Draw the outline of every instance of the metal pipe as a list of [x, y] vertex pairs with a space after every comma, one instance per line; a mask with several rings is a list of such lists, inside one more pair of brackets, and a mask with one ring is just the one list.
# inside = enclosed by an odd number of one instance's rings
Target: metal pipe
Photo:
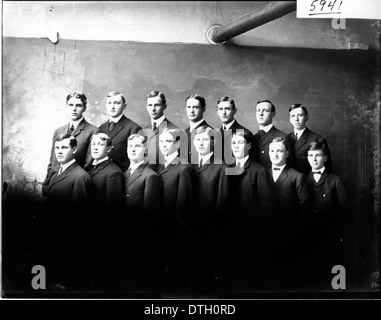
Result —
[[207, 32], [207, 36], [208, 40], [212, 43], [222, 43], [230, 39], [257, 27], [267, 23], [283, 16], [291, 12], [296, 10], [296, 1], [288, 1], [284, 2], [271, 2], [228, 24], [224, 26], [216, 25], [209, 28]]

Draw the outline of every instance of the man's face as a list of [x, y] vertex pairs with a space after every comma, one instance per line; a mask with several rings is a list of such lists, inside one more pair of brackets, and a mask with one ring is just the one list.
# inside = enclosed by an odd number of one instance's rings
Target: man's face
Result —
[[147, 149], [142, 142], [142, 138], [136, 137], [131, 140], [128, 140], [127, 145], [127, 153], [128, 157], [132, 163], [138, 163], [144, 160], [145, 158], [144, 154]]
[[282, 166], [286, 164], [286, 160], [289, 153], [286, 150], [285, 145], [281, 142], [273, 142], [275, 143], [270, 143], [269, 148], [269, 153], [270, 159], [273, 165], [280, 166]]
[[243, 137], [235, 135], [234, 134], [231, 141], [231, 145], [234, 157], [240, 160], [241, 159], [248, 155], [248, 152], [251, 146], [251, 144], [246, 142], [246, 141]]
[[293, 126], [294, 128], [298, 130], [302, 130], [306, 127], [306, 123], [309, 117], [304, 114], [304, 110], [301, 108], [296, 108], [292, 110], [291, 111], [289, 117], [290, 122]]
[[324, 165], [328, 158], [326, 155], [325, 157], [322, 150], [310, 150], [312, 151], [308, 151], [308, 155], [307, 157], [310, 165], [313, 170], [320, 170]]
[[166, 108], [166, 104], [164, 107], [162, 100], [158, 95], [157, 97], [155, 97], [147, 98], [147, 103], [146, 107], [148, 112], [150, 116], [153, 120], [159, 119], [163, 114], [163, 113]]
[[228, 101], [222, 101], [218, 104], [217, 109], [217, 114], [223, 124], [227, 124], [233, 121], [235, 113], [236, 113], [237, 109], [233, 108], [230, 102]]
[[68, 139], [64, 139], [64, 140], [55, 142], [55, 154], [58, 162], [63, 165], [74, 159], [76, 150], [76, 147], [72, 148], [70, 145], [70, 140]]
[[69, 114], [69, 118], [71, 121], [75, 121], [80, 119], [81, 118], [83, 113], [86, 109], [86, 108], [83, 104], [83, 103], [80, 99], [72, 97], [67, 101], [67, 105]]
[[275, 115], [275, 114], [276, 113], [271, 111], [272, 108], [270, 103], [266, 102], [260, 102], [256, 107], [256, 119], [259, 125], [266, 126], [271, 124], [273, 119]]
[[207, 132], [203, 132], [195, 135], [194, 140], [193, 142], [196, 149], [196, 150], [200, 156], [204, 156], [209, 154], [211, 151], [211, 139], [208, 133]]
[[126, 104], [124, 104], [121, 96], [119, 95], [115, 95], [117, 96], [107, 97], [106, 100], [106, 108], [108, 115], [112, 118], [116, 118], [122, 114], [124, 109], [126, 108]]
[[180, 143], [178, 140], [177, 143], [175, 139], [171, 134], [167, 132], [162, 134], [159, 137], [159, 147], [161, 152], [165, 157], [170, 155], [176, 151], [178, 150]]
[[186, 107], [187, 115], [190, 121], [192, 122], [196, 122], [200, 121], [203, 117], [203, 113], [205, 112], [205, 108], [202, 108], [200, 103], [199, 100], [191, 98], [186, 101]]
[[91, 145], [91, 154], [93, 159], [97, 160], [102, 159], [107, 156], [107, 154], [111, 151], [112, 147], [111, 146], [107, 147], [106, 141], [102, 141], [100, 137], [99, 136], [95, 136], [92, 138]]

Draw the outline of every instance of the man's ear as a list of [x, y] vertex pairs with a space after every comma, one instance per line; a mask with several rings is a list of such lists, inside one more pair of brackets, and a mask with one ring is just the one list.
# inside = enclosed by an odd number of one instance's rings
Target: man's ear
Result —
[[111, 146], [108, 146], [107, 149], [106, 153], [107, 152], [108, 153], [115, 147]]
[[323, 159], [325, 163], [328, 159], [328, 156], [324, 156]]
[[76, 146], [72, 148], [72, 153], [75, 154], [77, 150], [77, 147]]
[[234, 115], [235, 115], [237, 111], [237, 108], [235, 108], [232, 110], [233, 114]]
[[167, 106], [167, 104], [163, 105], [163, 110], [166, 110]]
[[251, 148], [251, 143], [248, 143], [248, 150], [252, 149]]
[[285, 153], [286, 155], [286, 159], [289, 155], [289, 151], [286, 151]]

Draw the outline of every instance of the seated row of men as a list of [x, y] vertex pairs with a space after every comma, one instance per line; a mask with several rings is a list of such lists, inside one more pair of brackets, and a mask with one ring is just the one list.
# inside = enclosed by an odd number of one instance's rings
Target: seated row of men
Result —
[[61, 169], [53, 174], [43, 188], [43, 192], [47, 205], [53, 208], [98, 212], [125, 212], [131, 214], [146, 214], [160, 211], [165, 214], [175, 216], [180, 225], [185, 225], [186, 221], [198, 214], [199, 216], [225, 213], [234, 206], [236, 214], [259, 214], [281, 211], [290, 215], [312, 211], [322, 216], [337, 213], [349, 203], [346, 192], [340, 177], [328, 171], [325, 166], [328, 156], [326, 146], [317, 140], [308, 146], [307, 157], [312, 170], [306, 177], [286, 164], [290, 149], [287, 138], [275, 137], [269, 145], [269, 156], [273, 169], [267, 170], [251, 158], [251, 147], [250, 136], [242, 130], [237, 130], [231, 137], [231, 151], [236, 161], [229, 166], [214, 156], [213, 129], [203, 126], [195, 130], [193, 144], [197, 153], [197, 164], [189, 164], [186, 158], [187, 144], [181, 143], [182, 130], [165, 128], [159, 135], [159, 148], [164, 160], [163, 164], [148, 164], [147, 159], [149, 153], [147, 137], [137, 133], [129, 136], [126, 151], [130, 163], [129, 168], [125, 173], [108, 157], [114, 147], [109, 136], [103, 133], [95, 133], [91, 138], [90, 146], [93, 163], [92, 169], [87, 173], [76, 161], [77, 139], [68, 133], [58, 136], [55, 142], [55, 155]]

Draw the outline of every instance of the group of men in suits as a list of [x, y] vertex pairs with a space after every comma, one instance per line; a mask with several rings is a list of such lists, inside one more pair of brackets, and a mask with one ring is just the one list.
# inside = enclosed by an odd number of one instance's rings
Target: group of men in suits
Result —
[[[143, 128], [122, 113], [128, 105], [122, 93], [113, 91], [107, 95], [106, 106], [109, 120], [97, 128], [84, 120], [87, 100], [83, 93], [76, 92], [67, 96], [66, 102], [69, 113], [69, 123], [55, 130], [47, 175], [43, 188], [43, 194], [48, 210], [60, 212], [53, 225], [58, 227], [60, 218], [74, 218], [58, 228], [62, 230], [53, 237], [63, 251], [62, 237], [74, 222], [83, 228], [89, 215], [93, 227], [81, 241], [91, 246], [91, 239], [97, 239], [95, 247], [88, 259], [95, 263], [98, 248], [105, 256], [101, 268], [110, 268], [110, 261], [120, 265], [119, 274], [123, 273], [123, 266], [132, 266], [138, 269], [147, 268], [146, 274], [161, 276], [151, 270], [167, 270], [160, 275], [170, 274], [167, 269], [176, 270], [176, 279], [185, 279], [189, 264], [194, 257], [211, 263], [195, 264], [197, 276], [205, 273], [207, 286], [215, 284], [214, 279], [240, 274], [243, 284], [250, 267], [258, 263], [257, 254], [274, 249], [280, 252], [285, 246], [278, 246], [285, 238], [278, 235], [291, 236], [292, 240], [286, 239], [291, 246], [296, 244], [295, 238], [301, 229], [317, 223], [308, 216], [327, 218], [347, 207], [348, 197], [340, 177], [331, 173], [331, 157], [326, 139], [307, 128], [308, 112], [304, 105], [294, 104], [289, 110], [293, 133], [286, 134], [276, 128], [272, 122], [276, 113], [274, 104], [268, 100], [260, 100], [256, 106], [256, 119], [259, 125], [259, 131], [254, 135], [234, 118], [237, 110], [234, 100], [226, 96], [217, 101], [217, 112], [222, 124], [221, 129], [213, 129], [203, 118], [206, 108], [206, 100], [198, 94], [192, 94], [185, 99], [186, 111], [190, 126], [183, 131], [168, 120], [164, 113], [167, 108], [166, 99], [162, 92], [152, 91], [146, 96], [146, 107], [152, 123]], [[273, 237], [260, 229], [271, 226], [277, 235]], [[267, 240], [270, 247], [258, 249], [258, 242]], [[183, 286], [194, 286], [192, 276], [187, 283], [179, 281]], [[126, 245], [134, 253], [131, 257], [124, 252]], [[320, 174], [311, 173], [311, 169], [320, 170]], [[73, 232], [73, 246], [78, 240]], [[228, 248], [229, 254], [223, 253], [221, 248]], [[139, 238], [140, 246], [132, 245]], [[297, 249], [292, 249], [293, 256], [297, 256]], [[117, 259], [120, 253], [127, 259]], [[245, 273], [239, 268], [245, 264]], [[146, 278], [154, 282], [153, 276]], [[140, 261], [134, 264], [130, 260]], [[176, 261], [171, 263], [175, 255]]]

